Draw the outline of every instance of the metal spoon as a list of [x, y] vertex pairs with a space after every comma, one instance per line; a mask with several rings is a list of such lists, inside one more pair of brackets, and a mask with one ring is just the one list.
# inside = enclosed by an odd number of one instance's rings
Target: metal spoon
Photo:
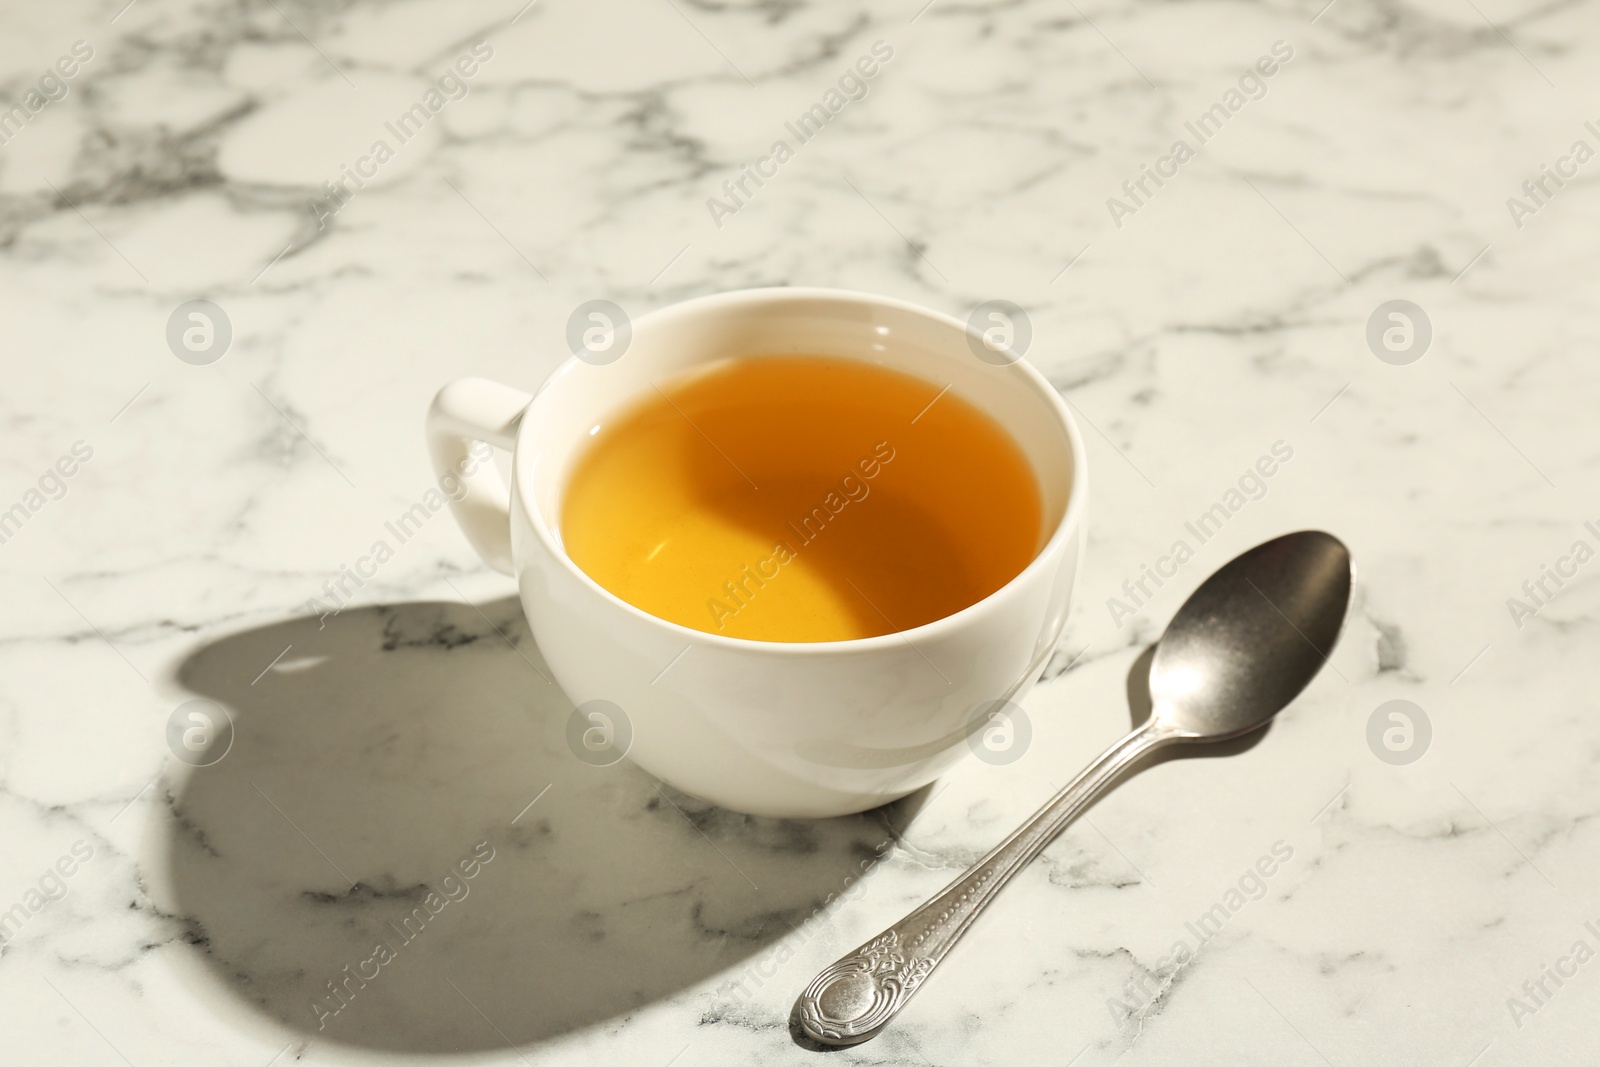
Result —
[[1264, 726], [1313, 679], [1338, 637], [1351, 598], [1353, 567], [1348, 550], [1336, 537], [1321, 531], [1301, 531], [1263, 543], [1235, 558], [1206, 580], [1178, 610], [1159, 643], [1149, 671], [1151, 717], [1097, 759], [1021, 827], [953, 883], [907, 917], [821, 972], [804, 990], [797, 1005], [800, 1026], [810, 1038], [827, 1045], [852, 1045], [873, 1037], [899, 1012], [976, 918], [1006, 884], [1138, 758], [1159, 747], [1180, 742], [1212, 742], [1235, 738]]

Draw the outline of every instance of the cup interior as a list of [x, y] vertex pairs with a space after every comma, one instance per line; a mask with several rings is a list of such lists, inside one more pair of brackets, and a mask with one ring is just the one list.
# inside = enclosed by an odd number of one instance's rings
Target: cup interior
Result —
[[[734, 292], [685, 302], [650, 313], [633, 323], [631, 341], [621, 358], [601, 366], [570, 358], [540, 390], [523, 423], [515, 456], [520, 496], [536, 531], [580, 575], [561, 543], [560, 516], [566, 482], [594, 427], [652, 390], [694, 369], [732, 358], [783, 355], [817, 355], [871, 362], [922, 379], [939, 389], [945, 386], [994, 418], [1011, 434], [1037, 477], [1043, 519], [1035, 556], [1062, 529], [1075, 488], [1075, 466], [1081, 461], [1063, 403], [1043, 377], [1023, 362], [997, 366], [974, 353], [966, 326], [954, 318], [906, 303], [850, 292], [783, 288]], [[583, 575], [598, 591], [612, 595]]]

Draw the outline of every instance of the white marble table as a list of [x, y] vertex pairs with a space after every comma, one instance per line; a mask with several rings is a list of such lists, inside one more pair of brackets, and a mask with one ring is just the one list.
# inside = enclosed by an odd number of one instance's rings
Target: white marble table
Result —
[[[934, 891], [1126, 727], [1129, 671], [1190, 587], [1245, 545], [1299, 526], [1336, 530], [1359, 560], [1357, 609], [1329, 668], [1263, 738], [1222, 758], [1170, 760], [1123, 784], [1019, 879], [889, 1032], [832, 1063], [1486, 1065], [1592, 1061], [1600, 996], [1600, 722], [1594, 680], [1600, 529], [1595, 223], [1600, 114], [1595, 3], [1516, 5], [1494, 0], [1079, 4], [578, 2], [185, 5], [65, 0], [8, 9], [1, 43], [0, 218], [4, 337], [0, 687], [0, 1025], [7, 1063], [175, 1065], [819, 1063], [790, 1037], [788, 1011], [809, 975]], [[970, 765], [891, 810], [818, 824], [753, 821], [660, 789], [636, 768], [582, 766], [563, 745], [564, 698], [545, 683], [509, 582], [482, 567], [448, 518], [431, 517], [322, 625], [305, 610], [428, 489], [420, 416], [438, 384], [471, 373], [530, 388], [560, 359], [570, 310], [601, 296], [637, 313], [689, 296], [766, 283], [877, 290], [961, 315], [996, 297], [1029, 309], [1035, 360], [1089, 426], [1093, 486], [1088, 567], [1066, 640], [1027, 707], [1034, 740], [1012, 766]], [[225, 760], [195, 771], [168, 752], [168, 717], [196, 697], [227, 705], [238, 732]], [[1368, 317], [1391, 299], [1420, 306], [1433, 334], [1421, 359], [1369, 348]], [[1398, 698], [1423, 709], [1432, 733], [1386, 761], [1367, 739], [1378, 707]], [[192, 336], [192, 364], [174, 356], [167, 325], [181, 304], [203, 298], [223, 310], [231, 338]], [[828, 94], [878, 40], [892, 53], [851, 98]], [[725, 190], [782, 138], [793, 151], [733, 202]], [[1159, 587], [1143, 577], [1182, 539], [1194, 555]], [[1258, 485], [1239, 479], [1278, 442], [1291, 456]], [[830, 101], [829, 122], [802, 142], [785, 124]], [[1186, 525], [1224, 505], [1204, 544]]]

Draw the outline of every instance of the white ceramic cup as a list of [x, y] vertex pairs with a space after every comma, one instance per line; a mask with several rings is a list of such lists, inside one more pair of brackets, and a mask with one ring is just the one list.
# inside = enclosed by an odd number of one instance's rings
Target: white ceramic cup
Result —
[[[621, 745], [640, 767], [678, 789], [738, 811], [765, 816], [822, 817], [866, 810], [916, 791], [982, 743], [981, 733], [998, 700], [1018, 700], [1039, 675], [1063, 627], [1080, 560], [1087, 484], [1083, 442], [1069, 410], [1049, 383], [1027, 363], [977, 358], [974, 334], [958, 319], [901, 301], [846, 291], [773, 287], [726, 293], [665, 307], [634, 321], [622, 356], [604, 365], [570, 357], [533, 396], [484, 379], [459, 379], [440, 390], [427, 417], [427, 438], [437, 474], [470, 470], [453, 512], [468, 538], [489, 566], [515, 576], [534, 638], [557, 683], [595, 725], [594, 739]], [[992, 595], [952, 615], [909, 630], [858, 640], [790, 644], [737, 639], [691, 629], [647, 614], [599, 586], [563, 550], [559, 519], [565, 482], [593, 427], [659, 383], [716, 360], [786, 354], [813, 354], [871, 361], [950, 388], [997, 419], [1015, 437], [1039, 479], [1044, 519], [1040, 550], [1024, 570]], [[512, 451], [509, 489], [494, 466], [469, 458], [476, 440]]]

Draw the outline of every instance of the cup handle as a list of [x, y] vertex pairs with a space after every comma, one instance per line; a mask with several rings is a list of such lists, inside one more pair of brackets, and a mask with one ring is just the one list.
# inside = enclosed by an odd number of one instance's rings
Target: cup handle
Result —
[[514, 574], [510, 534], [510, 491], [493, 462], [486, 462], [473, 447], [478, 441], [511, 451], [524, 413], [533, 396], [494, 381], [478, 378], [462, 378], [445, 385], [436, 395], [427, 414], [425, 432], [435, 475], [442, 479], [448, 475], [460, 478], [465, 488], [458, 499], [451, 499], [452, 512], [471, 545], [489, 566], [507, 575]]

